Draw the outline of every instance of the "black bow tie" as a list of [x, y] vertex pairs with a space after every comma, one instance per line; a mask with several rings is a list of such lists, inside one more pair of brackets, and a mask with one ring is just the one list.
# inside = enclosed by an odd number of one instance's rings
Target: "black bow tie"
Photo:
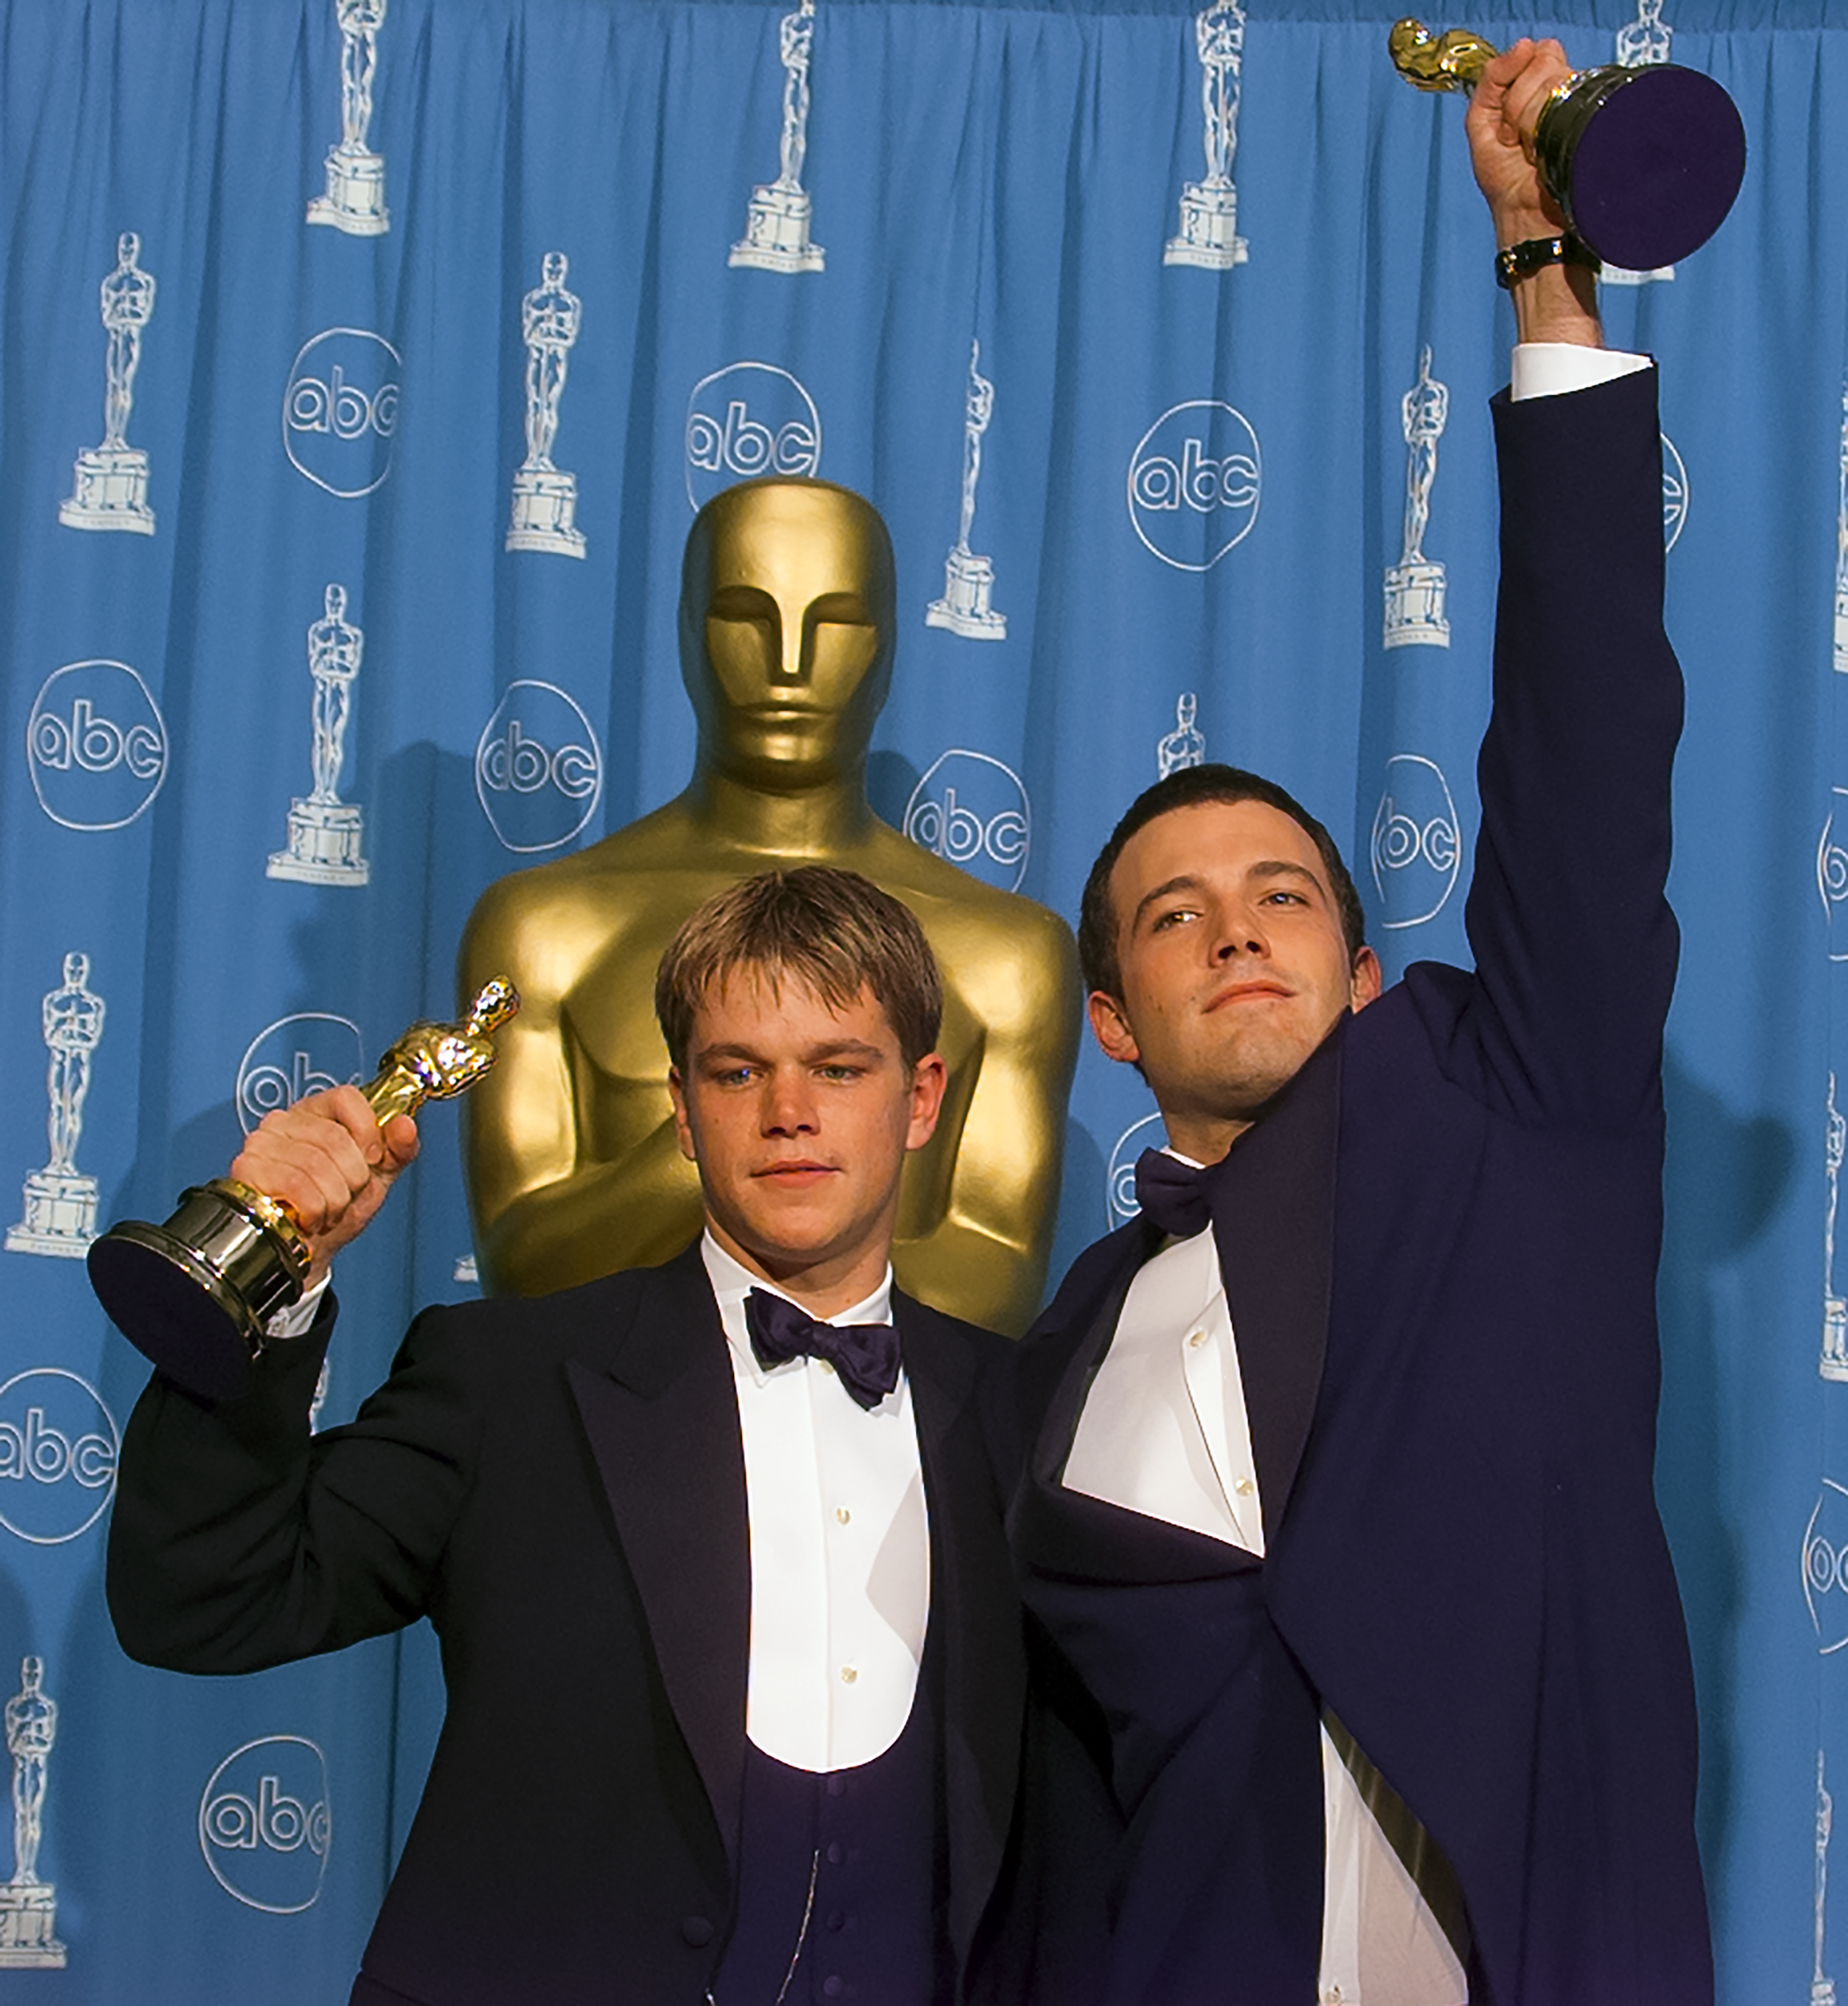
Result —
[[1203, 1230], [1211, 1221], [1206, 1178], [1208, 1170], [1182, 1162], [1160, 1150], [1144, 1149], [1136, 1162], [1135, 1174], [1136, 1191], [1140, 1209], [1165, 1232], [1181, 1238], [1189, 1237]]
[[864, 1409], [871, 1409], [896, 1388], [901, 1357], [897, 1332], [891, 1324], [834, 1325], [815, 1318], [786, 1297], [752, 1288], [744, 1303], [747, 1326], [755, 1356], [766, 1368], [800, 1356], [813, 1356], [832, 1364], [852, 1398]]

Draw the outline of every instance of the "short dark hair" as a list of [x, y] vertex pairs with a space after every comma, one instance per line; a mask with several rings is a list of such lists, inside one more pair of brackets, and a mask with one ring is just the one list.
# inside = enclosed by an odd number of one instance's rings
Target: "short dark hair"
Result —
[[906, 905], [856, 872], [818, 865], [765, 872], [741, 881], [703, 903], [683, 922], [659, 963], [655, 992], [655, 1011], [675, 1068], [684, 1066], [697, 1012], [707, 995], [732, 974], [746, 968], [763, 972], [776, 994], [783, 977], [800, 981], [833, 1009], [845, 1009], [867, 989], [885, 1010], [906, 1064], [912, 1065], [935, 1047], [942, 1015], [942, 980], [922, 928]]
[[1325, 828], [1281, 787], [1255, 773], [1223, 764], [1208, 763], [1177, 770], [1147, 788], [1122, 815], [1091, 868], [1082, 895], [1078, 945], [1086, 990], [1121, 998], [1121, 976], [1118, 948], [1118, 921], [1111, 892], [1111, 876], [1124, 847], [1140, 829], [1167, 812], [1196, 805], [1253, 801], [1278, 810], [1297, 823], [1314, 843], [1329, 879], [1350, 963], [1358, 957], [1365, 945], [1365, 921], [1360, 898], [1340, 852]]

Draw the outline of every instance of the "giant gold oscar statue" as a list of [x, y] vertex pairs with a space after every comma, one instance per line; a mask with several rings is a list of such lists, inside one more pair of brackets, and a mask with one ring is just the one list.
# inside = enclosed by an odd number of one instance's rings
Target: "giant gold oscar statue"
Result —
[[503, 970], [519, 987], [523, 1012], [498, 1040], [499, 1063], [467, 1101], [463, 1138], [480, 1275], [490, 1291], [532, 1295], [671, 1256], [699, 1230], [697, 1174], [679, 1152], [667, 1089], [668, 1056], [653, 1014], [654, 970], [674, 931], [695, 905], [740, 877], [780, 866], [820, 862], [859, 871], [912, 906], [940, 963], [946, 998], [939, 1047], [950, 1072], [944, 1114], [931, 1144], [906, 1160], [893, 1262], [901, 1286], [936, 1307], [1014, 1333], [1030, 1321], [1043, 1288], [1057, 1207], [1066, 1098], [1075, 1057], [1079, 996], [1073, 942], [1062, 920], [1030, 899], [987, 886], [909, 840], [873, 813], [864, 791], [867, 748], [889, 683], [895, 615], [893, 559], [882, 520], [857, 494], [821, 481], [764, 480], [727, 489], [700, 511], [686, 546], [680, 621], [682, 670], [698, 721], [698, 750], [690, 784], [665, 806], [583, 851], [498, 880], [479, 901], [464, 934], [459, 972], [465, 993]]

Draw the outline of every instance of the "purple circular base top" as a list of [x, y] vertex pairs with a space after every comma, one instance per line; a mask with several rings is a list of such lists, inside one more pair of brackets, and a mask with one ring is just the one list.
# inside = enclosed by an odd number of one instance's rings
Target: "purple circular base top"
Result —
[[1571, 150], [1567, 213], [1577, 234], [1607, 262], [1642, 271], [1670, 265], [1697, 249], [1716, 231], [1730, 210], [1744, 178], [1746, 150], [1744, 130], [1738, 111], [1723, 87], [1705, 74], [1674, 65], [1632, 69], [1587, 117]]
[[132, 1241], [106, 1235], [93, 1242], [86, 1259], [92, 1286], [108, 1315], [132, 1343], [172, 1380], [198, 1397], [215, 1402], [234, 1398], [249, 1385], [251, 1370], [250, 1350], [233, 1318], [221, 1310], [183, 1266]]

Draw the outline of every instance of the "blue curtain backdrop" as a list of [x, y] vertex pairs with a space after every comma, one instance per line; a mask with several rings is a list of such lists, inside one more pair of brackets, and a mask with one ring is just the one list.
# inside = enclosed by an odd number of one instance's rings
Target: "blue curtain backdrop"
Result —
[[[900, 649], [873, 765], [875, 805], [920, 840], [1072, 916], [1085, 865], [1118, 810], [1168, 761], [1205, 754], [1258, 767], [1320, 808], [1352, 857], [1386, 963], [1459, 956], [1495, 565], [1487, 399], [1512, 338], [1456, 104], [1406, 90], [1385, 60], [1386, 7], [1322, 0], [1214, 9], [1206, 58], [1191, 5], [941, 5], [832, 0], [780, 27], [794, 0], [0, 0], [0, 1694], [28, 1800], [45, 1749], [37, 1859], [0, 1899], [0, 1966], [21, 1994], [107, 2005], [341, 1998], [428, 1761], [441, 1703], [427, 1631], [243, 1680], [188, 1681], [128, 1665], [108, 1631], [100, 1571], [117, 1434], [143, 1374], [91, 1300], [79, 1259], [91, 1213], [161, 1217], [269, 1104], [362, 1070], [412, 1016], [449, 1014], [454, 944], [475, 896], [498, 875], [614, 829], [680, 789], [694, 748], [674, 639], [678, 561], [694, 502], [749, 472], [818, 472], [875, 499], [898, 549]], [[1674, 58], [1717, 75], [1744, 112], [1751, 166], [1723, 234], [1677, 270], [1604, 289], [1609, 336], [1662, 359], [1670, 620], [1691, 687], [1674, 889], [1687, 946], [1668, 1051], [1670, 1134], [1661, 1491], [1694, 1630], [1706, 1750], [1701, 1821], [1727, 2001], [1793, 2000], [1848, 1962], [1848, 1862], [1824, 1889], [1825, 1792], [1848, 1781], [1848, 1254], [1832, 1255], [1848, 1052], [1848, 10], [1820, 0], [1666, 0]], [[449, 1112], [435, 1111], [411, 1188], [350, 1258], [323, 1420], [344, 1418], [382, 1371], [413, 1304], [465, 1290], [468, 1231]], [[1058, 1258], [1108, 1226], [1150, 1103], [1135, 1075], [1086, 1054], [1075, 1088]], [[530, 456], [523, 304], [565, 258], [547, 310], [568, 365], [549, 450]], [[1546, 20], [1588, 64], [1651, 26], [1626, 0], [1586, 0]], [[546, 1929], [516, 1829], [505, 1833], [509, 1930]], [[962, 542], [968, 429], [986, 409], [973, 519]], [[779, 195], [786, 90], [807, 146]], [[1209, 171], [1206, 88], [1216, 84], [1221, 174]], [[509, 1720], [507, 1760], [545, 1723]]]

